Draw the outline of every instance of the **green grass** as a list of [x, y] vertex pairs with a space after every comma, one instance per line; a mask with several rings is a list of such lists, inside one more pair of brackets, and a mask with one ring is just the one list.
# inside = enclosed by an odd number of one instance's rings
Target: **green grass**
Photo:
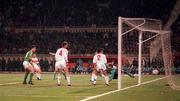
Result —
[[[104, 81], [100, 76], [98, 79], [97, 84], [98, 85], [94, 86], [89, 82], [90, 76], [91, 75], [72, 75], [71, 79], [72, 85], [71, 87], [68, 87], [66, 82], [67, 81], [63, 80], [63, 85], [59, 87], [56, 80], [53, 80], [53, 74], [44, 74], [43, 76], [43, 80], [39, 81], [35, 79], [33, 80], [35, 85], [31, 86], [32, 85], [25, 85], [21, 84], [24, 74], [0, 74], [0, 84], [10, 83], [15, 82], [19, 82], [18, 84], [10, 85], [1, 85], [0, 88], [0, 101], [77, 101], [83, 99], [87, 97], [92, 96], [114, 90], [118, 89], [117, 88], [117, 80], [112, 80], [114, 81], [110, 82], [110, 86], [105, 86]], [[94, 101], [180, 101], [180, 91], [176, 91], [171, 89], [169, 86], [165, 86], [166, 82], [166, 80], [161, 80], [155, 82], [122, 91], [108, 95], [98, 98], [91, 100]], [[125, 87], [137, 84], [137, 78], [133, 79], [126, 76], [124, 77], [123, 78], [123, 87]], [[148, 81], [159, 77], [161, 76], [144, 76], [142, 81]]]

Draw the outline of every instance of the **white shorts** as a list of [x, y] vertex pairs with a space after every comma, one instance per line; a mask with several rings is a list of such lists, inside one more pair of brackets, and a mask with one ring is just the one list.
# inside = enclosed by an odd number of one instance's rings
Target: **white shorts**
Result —
[[106, 65], [103, 63], [96, 63], [96, 70], [99, 71], [100, 69], [105, 70], [106, 70]]
[[30, 68], [29, 67], [31, 64], [27, 61], [23, 61], [23, 65], [24, 69]]
[[55, 70], [62, 69], [64, 69], [66, 66], [66, 62], [64, 61], [57, 61], [55, 64]]
[[32, 63], [35, 70], [39, 70], [40, 68], [36, 63]]

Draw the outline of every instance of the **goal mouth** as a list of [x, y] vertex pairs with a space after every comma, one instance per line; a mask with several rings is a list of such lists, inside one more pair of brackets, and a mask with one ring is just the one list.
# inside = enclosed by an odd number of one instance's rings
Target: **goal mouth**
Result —
[[[168, 69], [173, 67], [172, 56], [170, 36], [170, 31], [162, 30], [162, 24], [161, 20], [145, 18], [129, 18], [119, 17], [118, 25], [118, 59], [119, 57], [118, 63], [118, 67], [120, 67], [118, 71], [119, 72], [119, 78], [121, 79], [121, 70], [124, 70], [131, 71], [131, 68], [135, 68], [133, 72], [138, 76], [137, 82], [134, 84], [140, 84], [145, 81], [143, 81], [142, 77], [147, 74], [150, 75], [156, 75], [151, 71], [156, 70], [157, 70], [157, 77], [167, 76], [169, 85], [173, 85], [171, 87], [177, 88], [176, 81], [171, 74], [173, 73], [166, 73], [169, 72], [173, 72]], [[121, 87], [121, 84], [118, 84], [118, 89], [119, 88]], [[126, 58], [126, 62], [122, 59], [122, 58]], [[118, 83], [121, 81], [121, 80], [118, 80]]]

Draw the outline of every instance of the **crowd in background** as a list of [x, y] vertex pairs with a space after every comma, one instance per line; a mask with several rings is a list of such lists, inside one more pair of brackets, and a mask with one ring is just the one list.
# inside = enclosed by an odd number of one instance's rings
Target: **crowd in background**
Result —
[[[16, 58], [9, 58], [5, 59], [3, 56], [1, 59], [0, 57], [0, 71], [13, 72], [19, 72], [24, 71], [23, 64], [22, 66], [23, 60], [23, 58], [22, 57]], [[143, 58], [142, 61], [142, 73], [145, 74], [151, 74], [152, 72], [152, 70], [156, 69], [158, 70], [160, 74], [164, 74], [165, 72], [164, 64], [162, 58], [158, 58], [153, 58], [151, 61], [150, 58]], [[92, 60], [90, 59], [85, 59], [77, 58], [76, 61], [75, 60], [72, 66], [70, 62], [70, 66], [69, 71], [73, 73], [87, 74], [92, 72], [93, 68]], [[39, 58], [39, 63], [43, 72], [52, 72], [54, 71], [55, 61], [54, 59], [50, 59], [44, 58], [40, 57], [42, 58]], [[131, 61], [132, 62], [128, 61], [125, 63], [123, 63], [123, 67], [121, 68], [125, 71], [128, 71], [132, 73], [133, 74], [138, 74], [138, 62], [137, 58], [135, 58]], [[172, 68], [173, 71], [177, 73], [180, 73], [180, 62], [178, 58], [175, 62], [174, 60], [174, 68]], [[111, 61], [113, 60], [109, 60], [109, 62]], [[117, 66], [117, 62], [115, 65]], [[115, 60], [116, 62], [118, 61], [116, 60]]]
[[[0, 60], [0, 71], [6, 71], [10, 72], [15, 71], [24, 71], [24, 68], [22, 64], [24, 60], [23, 59], [22, 57], [16, 58], [9, 58], [5, 59], [3, 56]], [[40, 64], [42, 68], [40, 68], [44, 71], [53, 71], [54, 69], [54, 63], [53, 59], [52, 61], [50, 61], [46, 58], [42, 58], [39, 60], [39, 64]]]
[[[140, 17], [161, 19], [164, 24], [167, 20], [171, 11], [176, 0], [164, 0], [163, 2], [158, 0], [141, 0], [133, 2], [135, 0], [103, 0], [94, 0], [92, 3], [92, 0], [2, 0], [0, 4], [0, 54], [24, 54], [28, 51], [30, 46], [34, 44], [38, 46], [38, 54], [47, 54], [50, 52], [55, 52], [59, 48], [62, 41], [67, 40], [71, 45], [69, 50], [71, 54], [94, 54], [97, 49], [101, 47], [105, 49], [105, 54], [117, 54], [117, 33], [113, 32], [81, 32], [72, 32], [74, 33], [66, 32], [24, 32], [18, 33], [5, 30], [8, 27], [12, 28], [15, 27], [33, 27], [60, 26], [65, 27], [78, 26], [82, 27], [93, 26], [117, 26], [117, 20], [118, 16], [133, 17]], [[123, 45], [123, 53], [128, 54], [137, 54], [138, 50], [138, 34], [135, 32], [131, 32], [124, 36]], [[17, 59], [7, 59], [5, 63], [3, 57], [0, 61], [0, 71], [23, 71], [22, 62], [22, 57]], [[175, 53], [180, 51], [180, 39], [179, 35], [180, 31], [180, 17], [179, 16], [171, 28], [172, 30], [172, 51]], [[46, 58], [40, 59], [40, 63], [44, 71], [52, 71], [54, 61], [49, 61]], [[143, 53], [149, 53], [149, 45], [148, 41], [144, 46], [142, 50]], [[71, 71], [84, 71], [81, 65], [77, 65], [77, 69]], [[177, 58], [174, 66], [179, 68], [180, 65]], [[137, 66], [132, 64], [138, 61], [130, 63], [135, 67]], [[163, 62], [159, 62], [159, 64]]]
[[110, 25], [117, 25], [117, 17], [119, 16], [134, 17], [139, 17], [154, 18], [158, 19], [167, 20], [168, 19], [168, 15], [167, 15], [171, 10], [176, 1], [168, 0], [161, 1], [155, 0], [147, 1], [141, 0], [134, 2], [134, 0], [127, 1], [125, 0], [94, 0], [93, 2], [90, 0], [75, 0], [77, 1], [71, 0], [45, 0], [47, 1], [41, 0], [2, 0], [0, 6], [0, 21], [2, 20], [3, 24], [7, 26], [23, 26], [21, 27], [30, 26], [90, 26], [93, 24], [95, 24], [99, 26]]
[[[65, 40], [69, 42], [70, 44], [70, 54], [94, 54], [99, 47], [104, 48], [106, 54], [117, 54], [117, 44], [118, 42], [117, 33], [113, 32], [91, 32], [93, 33], [87, 32], [74, 33], [68, 32], [40, 32], [42, 33], [36, 32], [24, 32], [22, 33], [4, 33], [0, 34], [0, 43], [1, 45], [0, 50], [0, 54], [25, 54], [27, 50], [28, 52], [29, 47], [33, 44], [38, 46], [38, 54], [47, 54], [50, 52], [56, 52], [56, 50], [60, 47], [60, 43]], [[123, 37], [123, 52], [127, 54], [137, 54], [138, 52], [138, 33], [134, 31], [133, 31]], [[143, 53], [149, 53], [149, 48], [150, 44], [151, 43], [147, 42], [143, 44]], [[149, 34], [144, 34], [145, 37]]]

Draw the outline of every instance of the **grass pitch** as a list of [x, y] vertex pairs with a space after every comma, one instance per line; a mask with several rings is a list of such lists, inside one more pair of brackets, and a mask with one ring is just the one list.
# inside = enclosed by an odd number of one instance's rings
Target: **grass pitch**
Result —
[[[99, 77], [96, 86], [93, 86], [89, 80], [90, 80], [90, 75], [72, 75], [71, 78], [72, 85], [71, 87], [67, 86], [66, 82], [62, 77], [63, 81], [62, 80], [63, 85], [61, 86], [57, 86], [57, 80], [53, 80], [53, 74], [43, 74], [43, 80], [38, 81], [34, 77], [34, 81], [33, 79], [35, 85], [31, 86], [32, 85], [23, 85], [22, 82], [24, 75], [25, 74], [0, 74], [0, 101], [78, 101], [85, 98], [107, 92], [118, 89], [117, 88], [117, 80], [112, 80], [114, 81], [110, 82], [110, 86], [105, 86], [103, 78]], [[176, 91], [171, 89], [169, 86], [165, 86], [166, 82], [166, 80], [164, 79], [137, 87], [118, 92], [98, 98], [91, 100], [92, 101], [180, 101], [180, 91]], [[137, 78], [131, 78], [127, 76], [123, 76], [123, 87], [126, 87], [137, 84]], [[144, 76], [143, 78], [143, 82], [151, 80], [159, 77], [161, 76]]]

